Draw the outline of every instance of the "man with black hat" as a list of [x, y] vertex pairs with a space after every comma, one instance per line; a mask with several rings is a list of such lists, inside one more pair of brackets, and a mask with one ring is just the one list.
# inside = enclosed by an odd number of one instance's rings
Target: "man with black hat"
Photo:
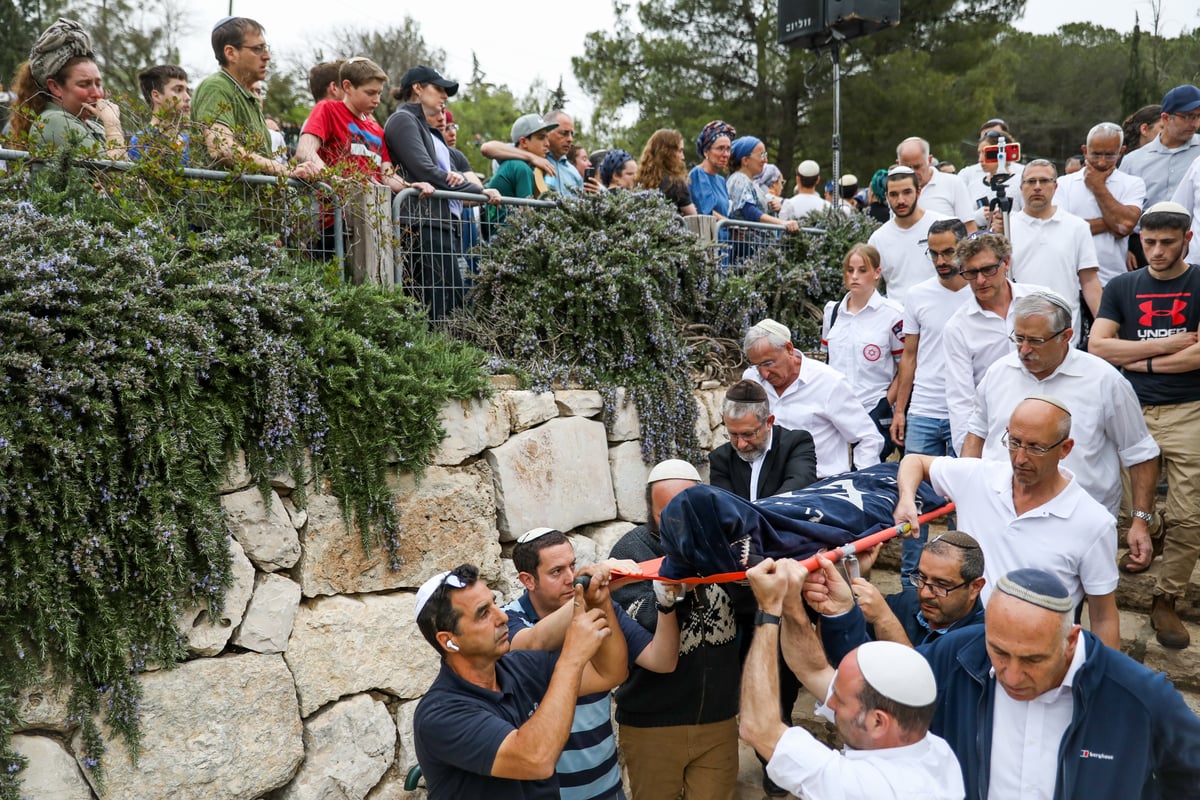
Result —
[[722, 406], [723, 422], [730, 441], [713, 450], [709, 455], [711, 484], [751, 501], [804, 488], [816, 481], [816, 457], [812, 436], [806, 431], [788, 429], [776, 424], [764, 389], [754, 381], [742, 380], [728, 389]]
[[560, 793], [554, 767], [567, 740], [578, 696], [609, 690], [625, 679], [627, 672], [625, 638], [616, 634], [617, 625], [608, 590], [608, 573], [594, 576], [586, 595], [582, 587], [575, 587], [571, 620], [560, 652], [526, 651], [510, 652], [506, 614], [495, 604], [490, 588], [478, 578], [477, 567], [467, 564], [429, 578], [417, 592], [414, 611], [419, 630], [442, 659], [439, 675], [418, 705], [413, 724], [415, 747], [431, 800], [460, 800], [464, 798], [558, 799]]
[[1159, 202], [1171, 200], [1185, 172], [1200, 155], [1200, 133], [1196, 132], [1200, 124], [1200, 88], [1188, 83], [1173, 88], [1164, 95], [1161, 110], [1162, 128], [1155, 139], [1125, 156], [1121, 164], [1121, 171], [1142, 178], [1146, 187], [1145, 203], [1147, 208]]
[[[1003, 797], [1040, 798], [1195, 798], [1200, 784], [1200, 720], [1163, 674], [1154, 672], [1073, 624], [1074, 601], [1066, 586], [1050, 572], [1027, 567], [1008, 572], [998, 582], [983, 624], [954, 632], [921, 649], [935, 674], [941, 700], [929, 729], [947, 740], [961, 763], [968, 800]], [[832, 661], [862, 639], [843, 631], [846, 603], [816, 603], [822, 617], [822, 635]]]
[[[740, 734], [767, 762], [767, 772], [775, 783], [801, 797], [836, 797], [848, 800], [879, 800], [887, 798], [932, 798], [936, 800], [958, 800], [963, 797], [961, 770], [948, 743], [928, 730], [937, 705], [938, 689], [931, 667], [915, 650], [894, 642], [867, 642], [848, 653], [835, 671], [825, 659], [799, 594], [808, 572], [795, 561], [766, 559], [746, 572], [759, 607], [755, 631], [742, 682]], [[833, 722], [846, 745], [841, 752], [825, 747], [803, 728], [791, 726], [778, 718], [778, 651], [781, 641], [788, 664], [811, 693], [822, 700], [816, 713]]]

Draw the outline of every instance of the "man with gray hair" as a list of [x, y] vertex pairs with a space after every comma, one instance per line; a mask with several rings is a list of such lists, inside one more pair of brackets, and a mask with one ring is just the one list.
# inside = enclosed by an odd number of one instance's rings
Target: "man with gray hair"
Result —
[[806, 431], [789, 429], [776, 424], [764, 389], [756, 381], [742, 380], [728, 388], [722, 407], [723, 422], [729, 441], [709, 453], [711, 485], [724, 489], [752, 502], [761, 498], [805, 488], [816, 480], [816, 457], [812, 436]]
[[1143, 179], [1146, 188], [1145, 207], [1171, 199], [1187, 168], [1200, 156], [1200, 134], [1196, 131], [1200, 123], [1200, 88], [1189, 84], [1173, 87], [1164, 95], [1161, 105], [1162, 128], [1156, 138], [1133, 152], [1122, 162], [1122, 168], [1126, 173]]
[[[1163, 673], [1151, 670], [1073, 624], [1073, 598], [1059, 577], [1039, 568], [1018, 568], [1001, 575], [988, 607], [985, 624], [950, 633], [920, 651], [931, 665], [941, 699], [929, 729], [948, 742], [960, 762], [967, 800], [995, 798], [1195, 798], [1200, 781], [1200, 720]], [[853, 615], [842, 613], [854, 600], [832, 597], [811, 580], [804, 585], [806, 599], [823, 614], [821, 633], [832, 661], [865, 638], [860, 625], [856, 632], [845, 630]]]
[[1068, 212], [1084, 219], [1090, 227], [1099, 268], [1098, 278], [1102, 287], [1112, 278], [1127, 271], [1128, 238], [1134, 230], [1147, 194], [1146, 183], [1130, 171], [1128, 164], [1137, 151], [1124, 161], [1121, 169], [1117, 169], [1117, 162], [1123, 152], [1123, 129], [1115, 123], [1102, 122], [1092, 128], [1082, 149], [1086, 166], [1081, 170], [1058, 178], [1057, 203]]
[[1072, 344], [1078, 344], [1082, 332], [1080, 306], [1081, 294], [1093, 318], [1098, 308], [1102, 289], [1098, 276], [1098, 261], [1089, 225], [1079, 217], [1054, 204], [1057, 173], [1055, 166], [1049, 160], [1037, 159], [1026, 164], [1022, 174], [1020, 188], [1024, 201], [1024, 208], [1010, 217], [1011, 232], [1003, 230], [1003, 218], [998, 214], [993, 221], [993, 229], [1008, 236], [1012, 242], [1013, 252], [1010, 274], [1014, 281], [1040, 284], [1052, 289], [1066, 299], [1071, 309]]
[[[1105, 360], [1070, 345], [1070, 316], [1064, 298], [1045, 290], [1017, 299], [1013, 304], [1013, 335], [1016, 351], [1001, 358], [988, 369], [978, 387], [962, 455], [993, 460], [1006, 459], [1005, 432], [1011, 413], [1026, 396], [1054, 395], [1071, 408], [1075, 447], [1060, 462], [1072, 472], [1079, 486], [1117, 517], [1121, 501], [1121, 466], [1129, 469], [1134, 509], [1153, 509], [1159, 450], [1145, 423], [1139, 402], [1130, 382]], [[1150, 533], [1146, 519], [1134, 517], [1127, 535], [1138, 566], [1149, 563]], [[1024, 170], [1027, 177], [1033, 168], [1032, 163]]]
[[878, 464], [883, 440], [874, 422], [858, 401], [853, 390], [841, 373], [821, 362], [803, 356], [792, 344], [790, 329], [775, 320], [765, 319], [748, 330], [743, 341], [743, 353], [750, 364], [741, 378], [756, 382], [766, 391], [771, 411], [779, 425], [792, 430], [808, 431], [815, 445], [817, 478], [824, 478], [849, 471], [851, 467], [850, 446], [853, 445], [853, 467], [862, 468]]
[[934, 169], [929, 142], [920, 137], [908, 137], [897, 146], [897, 164], [911, 168], [917, 176], [920, 186], [919, 207], [964, 222], [969, 232], [975, 231], [974, 211], [966, 185], [957, 177]]

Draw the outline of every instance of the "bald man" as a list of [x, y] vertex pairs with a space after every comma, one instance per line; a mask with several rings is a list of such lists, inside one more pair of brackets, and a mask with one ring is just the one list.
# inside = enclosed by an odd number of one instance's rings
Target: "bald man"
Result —
[[1119, 622], [1114, 594], [1119, 576], [1116, 565], [1116, 521], [1112, 514], [1081, 487], [1072, 472], [1060, 464], [1073, 448], [1070, 411], [1062, 400], [1048, 396], [1024, 398], [1015, 408], [1000, 439], [1008, 452], [1008, 463], [970, 458], [955, 459], [909, 454], [903, 459], [898, 474], [899, 496], [894, 515], [897, 524], [908, 522], [917, 527], [916, 491], [921, 480], [929, 480], [936, 491], [956, 503], [959, 528], [973, 532], [984, 552], [986, 582], [981, 596], [986, 607], [996, 581], [1012, 569], [1045, 565], [1069, 588], [1073, 604], [1078, 604], [1086, 593], [1091, 629], [1106, 645], [1120, 649]]

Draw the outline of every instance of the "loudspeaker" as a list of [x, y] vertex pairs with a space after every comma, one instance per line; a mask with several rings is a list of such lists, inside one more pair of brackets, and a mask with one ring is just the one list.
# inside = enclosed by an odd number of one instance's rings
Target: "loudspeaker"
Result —
[[830, 45], [835, 31], [846, 39], [864, 36], [898, 25], [900, 20], [900, 0], [779, 0], [778, 21], [778, 43], [810, 49], [818, 49]]

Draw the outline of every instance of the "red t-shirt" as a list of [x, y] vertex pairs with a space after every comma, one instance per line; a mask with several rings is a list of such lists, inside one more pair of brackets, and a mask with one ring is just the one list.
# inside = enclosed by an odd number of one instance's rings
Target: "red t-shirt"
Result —
[[319, 102], [314, 108], [305, 124], [302, 132], [317, 136], [322, 142], [318, 154], [325, 164], [331, 166], [348, 162], [364, 173], [378, 179], [382, 178], [381, 164], [390, 161], [385, 142], [383, 128], [370, 116], [364, 119], [357, 116], [341, 101], [327, 99]]

